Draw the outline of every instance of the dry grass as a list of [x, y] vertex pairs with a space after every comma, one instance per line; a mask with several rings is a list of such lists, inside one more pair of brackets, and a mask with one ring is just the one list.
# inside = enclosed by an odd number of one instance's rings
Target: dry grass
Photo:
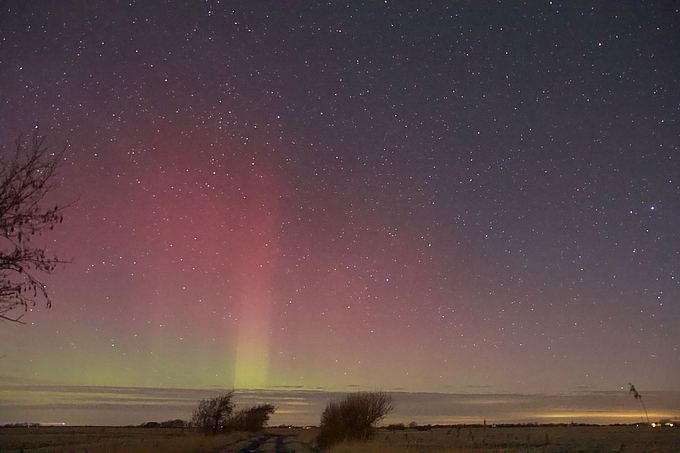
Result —
[[680, 452], [680, 428], [662, 428], [619, 426], [585, 427], [538, 427], [479, 428], [435, 428], [429, 431], [406, 430], [393, 432], [381, 429], [369, 443], [344, 443], [330, 449], [328, 453], [412, 453], [416, 452], [439, 453], [533, 453], [563, 453], [570, 452], [593, 453], [598, 452], [675, 453]]
[[35, 428], [0, 428], [0, 451], [6, 453], [20, 452], [29, 453], [157, 453], [202, 453], [209, 452], [247, 436], [246, 434], [237, 433], [229, 435], [206, 436], [189, 430], [166, 428], [84, 427], [39, 427]]
[[[597, 453], [622, 452], [633, 453], [680, 453], [680, 428], [661, 428], [621, 426], [586, 427], [554, 427], [539, 426], [535, 427], [510, 427], [434, 428], [428, 431], [409, 430], [399, 431], [378, 430], [375, 436], [367, 443], [341, 444], [331, 449], [329, 453], [517, 453]], [[206, 436], [187, 430], [108, 427], [42, 427], [38, 428], [0, 428], [0, 452], [13, 453], [23, 451], [27, 453], [101, 453], [208, 453], [249, 436], [245, 434], [235, 434], [227, 436]], [[312, 445], [319, 430], [270, 428], [267, 433], [296, 437], [302, 442]]]

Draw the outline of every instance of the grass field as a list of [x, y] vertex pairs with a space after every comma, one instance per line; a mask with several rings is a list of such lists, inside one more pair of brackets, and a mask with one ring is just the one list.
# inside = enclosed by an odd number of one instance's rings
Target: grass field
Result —
[[[631, 452], [640, 453], [680, 453], [680, 428], [653, 428], [645, 426], [536, 426], [532, 427], [457, 427], [450, 428], [439, 427], [424, 431], [409, 429], [401, 431], [378, 430], [373, 439], [366, 443], [354, 444], [341, 444], [331, 449], [329, 453], [499, 453], [567, 453], [571, 452], [588, 453]], [[155, 453], [208, 453], [248, 436], [247, 434], [234, 434], [227, 436], [204, 436], [185, 429], [159, 428], [88, 427], [39, 427], [35, 428], [0, 428], [0, 452], [47, 453]], [[268, 429], [269, 433], [288, 436], [295, 435], [302, 441], [312, 444], [318, 430], [290, 429]]]
[[513, 453], [518, 452], [565, 453], [570, 452], [589, 453], [620, 452], [653, 453], [680, 453], [680, 428], [654, 428], [646, 426], [533, 426], [531, 427], [486, 427], [436, 428], [426, 431], [409, 430], [401, 431], [389, 431], [382, 429], [368, 443], [339, 445], [331, 449], [329, 453], [411, 453], [416, 452], [439, 453], [462, 453], [466, 452], [485, 453]]
[[100, 427], [36, 427], [32, 428], [0, 428], [0, 453], [20, 452], [27, 453], [154, 453], [201, 453], [213, 451], [218, 447], [234, 442], [248, 434], [237, 433], [229, 435], [205, 436], [186, 429], [174, 428]]

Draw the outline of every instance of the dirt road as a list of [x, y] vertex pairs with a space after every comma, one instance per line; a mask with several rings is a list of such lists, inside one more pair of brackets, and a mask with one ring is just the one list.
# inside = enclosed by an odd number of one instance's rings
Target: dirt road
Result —
[[299, 440], [296, 436], [275, 434], [262, 434], [245, 439], [218, 450], [214, 453], [312, 453], [317, 452], [309, 445]]

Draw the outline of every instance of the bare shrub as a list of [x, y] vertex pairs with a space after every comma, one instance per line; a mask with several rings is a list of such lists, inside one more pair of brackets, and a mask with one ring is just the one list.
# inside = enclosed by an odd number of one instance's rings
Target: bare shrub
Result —
[[245, 431], [256, 432], [265, 428], [269, 420], [269, 416], [275, 412], [276, 407], [270, 404], [263, 404], [243, 409], [234, 414], [234, 404], [232, 400], [235, 392], [232, 390], [226, 394], [207, 400], [201, 400], [197, 409], [193, 412], [192, 425], [200, 431], [206, 434], [216, 434], [220, 432]]
[[262, 404], [262, 405], [240, 410], [231, 420], [231, 425], [235, 431], [241, 431], [256, 432], [263, 430], [266, 426], [269, 420], [269, 416], [275, 412], [276, 407], [270, 404]]
[[201, 400], [198, 407], [193, 413], [192, 422], [195, 427], [206, 434], [215, 434], [221, 431], [225, 431], [229, 429], [230, 421], [234, 406], [232, 400], [234, 392], [230, 392], [208, 400]]
[[346, 440], [355, 441], [367, 441], [376, 429], [376, 424], [394, 409], [391, 396], [382, 392], [359, 392], [345, 396], [341, 401], [332, 401], [328, 403], [321, 417], [319, 433], [317, 439], [318, 446], [323, 449]]

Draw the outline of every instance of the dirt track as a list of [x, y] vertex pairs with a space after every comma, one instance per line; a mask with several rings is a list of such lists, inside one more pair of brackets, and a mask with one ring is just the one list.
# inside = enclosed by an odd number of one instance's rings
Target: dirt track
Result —
[[260, 435], [239, 441], [226, 447], [219, 449], [214, 453], [312, 453], [316, 451], [309, 445], [299, 440], [296, 436], [275, 434], [260, 434]]

